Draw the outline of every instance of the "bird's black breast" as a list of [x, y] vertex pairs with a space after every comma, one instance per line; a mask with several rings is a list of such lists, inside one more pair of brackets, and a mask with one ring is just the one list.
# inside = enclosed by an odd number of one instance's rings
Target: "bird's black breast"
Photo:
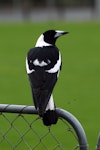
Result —
[[[30, 70], [34, 69], [32, 70], [37, 70], [41, 67], [42, 68], [44, 68], [44, 70], [48, 70], [54, 67], [54, 66], [57, 62], [59, 58], [59, 51], [57, 47], [53, 46], [48, 46], [46, 47], [36, 47], [29, 50], [27, 57], [29, 68]], [[40, 64], [35, 63], [37, 60], [39, 63]]]

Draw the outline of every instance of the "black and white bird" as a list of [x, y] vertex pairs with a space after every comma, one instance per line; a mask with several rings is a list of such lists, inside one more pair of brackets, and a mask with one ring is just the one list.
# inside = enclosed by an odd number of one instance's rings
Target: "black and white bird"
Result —
[[56, 30], [50, 30], [46, 31], [42, 34], [41, 34], [36, 43], [35, 48], [31, 48], [28, 53], [27, 55], [26, 62], [26, 69], [29, 79], [32, 91], [32, 95], [35, 107], [37, 109], [39, 116], [43, 118], [43, 121], [44, 125], [49, 126], [52, 124], [56, 124], [58, 119], [58, 117], [56, 111], [56, 107], [52, 95], [53, 89], [57, 81], [61, 67], [62, 63], [61, 56], [59, 49], [55, 46], [55, 43], [58, 37], [60, 37], [60, 36], [68, 33], [68, 32]]

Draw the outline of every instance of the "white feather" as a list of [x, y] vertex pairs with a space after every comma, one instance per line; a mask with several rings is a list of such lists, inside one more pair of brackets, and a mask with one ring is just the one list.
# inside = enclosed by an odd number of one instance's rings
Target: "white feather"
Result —
[[35, 71], [34, 69], [30, 70], [29, 67], [28, 62], [26, 57], [26, 68], [27, 74], [29, 74]]
[[33, 64], [36, 66], [40, 66], [41, 67], [49, 65], [47, 63], [43, 61], [39, 62], [39, 60], [37, 59], [33, 61]]
[[39, 47], [48, 46], [53, 46], [50, 44], [45, 42], [44, 39], [44, 35], [42, 34], [38, 39], [36, 43], [35, 47]]
[[51, 73], [55, 73], [59, 71], [60, 70], [61, 62], [61, 55], [59, 51], [59, 58], [57, 62], [54, 66], [54, 67], [49, 70], [46, 70], [46, 72]]
[[53, 96], [51, 95], [50, 99], [46, 108], [46, 112], [48, 110], [54, 110], [55, 107], [54, 106]]

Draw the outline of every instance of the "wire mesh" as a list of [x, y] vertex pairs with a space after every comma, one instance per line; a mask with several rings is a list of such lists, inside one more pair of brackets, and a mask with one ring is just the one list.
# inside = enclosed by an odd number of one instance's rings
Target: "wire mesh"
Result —
[[49, 127], [44, 126], [42, 122], [42, 119], [37, 115], [32, 114], [14, 113], [1, 112], [0, 115], [0, 149], [7, 150], [23, 150], [21, 149], [28, 150], [62, 150], [69, 149], [71, 150], [76, 149], [80, 149], [78, 138], [73, 128], [67, 121], [60, 117], [57, 124]]

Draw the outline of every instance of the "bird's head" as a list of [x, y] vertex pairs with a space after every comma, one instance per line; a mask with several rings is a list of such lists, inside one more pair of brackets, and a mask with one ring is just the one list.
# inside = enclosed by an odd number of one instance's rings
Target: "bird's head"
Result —
[[55, 45], [55, 43], [58, 37], [59, 37], [65, 34], [66, 34], [70, 33], [68, 32], [57, 30], [48, 30], [46, 31], [42, 34], [40, 36], [37, 41], [36, 46], [37, 47], [50, 46]]

